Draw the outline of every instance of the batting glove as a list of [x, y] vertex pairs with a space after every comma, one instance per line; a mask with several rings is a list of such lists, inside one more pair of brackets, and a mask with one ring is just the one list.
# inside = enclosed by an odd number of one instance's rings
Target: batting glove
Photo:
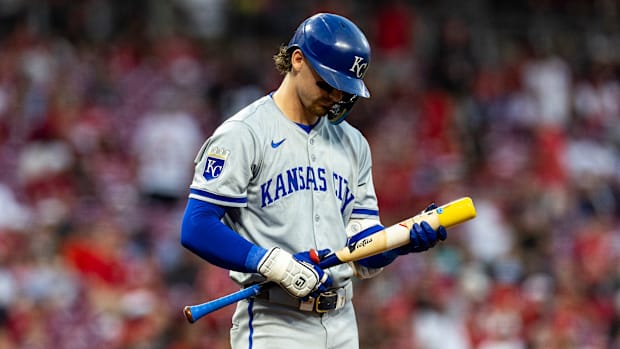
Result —
[[[435, 231], [427, 222], [423, 221], [420, 223], [414, 223], [410, 232], [410, 243], [397, 249], [398, 254], [402, 255], [414, 252], [423, 252], [435, 246], [439, 240], [444, 241], [447, 237], [447, 231], [444, 226], [439, 226]], [[422, 212], [428, 212], [437, 208], [437, 204], [433, 203]]]
[[296, 253], [293, 257], [303, 263], [307, 263], [313, 267], [319, 276], [320, 281], [327, 275], [327, 280], [321, 282], [315, 291], [310, 293], [309, 295], [316, 298], [320, 292], [321, 293], [326, 292], [332, 285], [333, 281], [330, 275], [328, 274], [319, 267], [319, 263], [322, 258], [327, 255], [332, 251], [328, 249], [316, 251], [315, 250]]
[[[258, 271], [269, 280], [278, 284], [292, 296], [300, 298], [305, 298], [316, 291], [320, 292], [331, 285], [331, 277], [311, 261], [309, 252], [299, 253], [294, 256], [278, 247], [272, 247], [265, 255], [258, 264]], [[309, 254], [307, 260], [305, 260], [305, 253]]]

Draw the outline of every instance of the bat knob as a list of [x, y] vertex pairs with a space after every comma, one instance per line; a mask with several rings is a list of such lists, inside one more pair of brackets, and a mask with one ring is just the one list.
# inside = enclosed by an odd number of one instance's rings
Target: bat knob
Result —
[[185, 316], [189, 323], [194, 323], [194, 321], [192, 313], [190, 306], [185, 306], [183, 312]]

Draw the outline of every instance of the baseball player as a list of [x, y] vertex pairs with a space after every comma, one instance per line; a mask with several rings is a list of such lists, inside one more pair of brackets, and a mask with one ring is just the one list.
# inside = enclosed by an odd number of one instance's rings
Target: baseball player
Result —
[[[238, 302], [233, 316], [230, 341], [233, 349], [250, 348], [359, 348], [355, 313], [351, 300], [353, 296], [352, 278], [372, 278], [399, 255], [427, 250], [447, 236], [445, 227], [434, 230], [428, 223], [415, 224], [410, 233], [412, 243], [375, 256], [323, 270], [318, 266], [317, 258], [382, 229], [371, 172], [371, 154], [367, 141], [360, 132], [344, 120], [359, 97], [369, 98], [370, 94], [363, 81], [370, 62], [370, 47], [363, 32], [348, 19], [335, 14], [319, 13], [302, 22], [287, 45], [283, 45], [274, 57], [276, 68], [284, 75], [281, 85], [273, 92], [255, 101], [221, 124], [198, 152], [195, 161], [195, 170], [181, 231], [181, 244], [208, 262], [229, 270], [231, 278], [242, 287], [269, 280], [275, 285], [254, 298]], [[347, 229], [353, 222], [365, 229]]]

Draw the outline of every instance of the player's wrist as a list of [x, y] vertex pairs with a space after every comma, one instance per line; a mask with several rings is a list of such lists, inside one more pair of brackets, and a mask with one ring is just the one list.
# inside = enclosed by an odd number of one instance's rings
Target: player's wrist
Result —
[[249, 270], [253, 270], [257, 272], [261, 261], [269, 251], [262, 247], [256, 245], [252, 245], [252, 246], [248, 252], [244, 263], [245, 267], [249, 269]]

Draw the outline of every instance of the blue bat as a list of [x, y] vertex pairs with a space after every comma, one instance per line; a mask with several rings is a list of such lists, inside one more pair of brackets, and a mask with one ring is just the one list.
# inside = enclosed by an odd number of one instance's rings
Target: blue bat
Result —
[[[235, 303], [242, 300], [257, 296], [267, 288], [275, 285], [271, 282], [262, 282], [264, 283], [255, 284], [236, 292], [227, 295], [211, 301], [195, 305], [185, 306], [183, 311], [186, 318], [191, 324], [208, 314], [209, 314], [224, 307]], [[334, 252], [332, 252], [324, 257], [320, 262], [319, 266], [324, 269], [343, 263], [338, 258]]]

